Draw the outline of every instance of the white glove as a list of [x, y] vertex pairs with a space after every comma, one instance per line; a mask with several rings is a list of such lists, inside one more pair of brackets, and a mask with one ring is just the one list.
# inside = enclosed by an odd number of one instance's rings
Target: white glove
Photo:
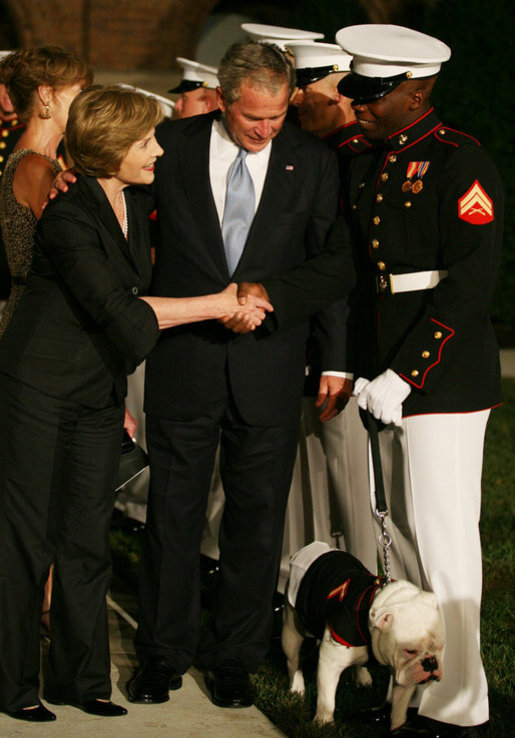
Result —
[[394, 371], [388, 369], [370, 382], [362, 378], [358, 378], [355, 385], [354, 393], [358, 398], [358, 404], [362, 409], [367, 410], [377, 419], [381, 420], [385, 425], [394, 424], [398, 426], [402, 425], [402, 404], [411, 391], [410, 385], [399, 377]]
[[353, 390], [352, 395], [358, 398], [360, 394], [370, 382], [369, 381], [369, 380], [362, 377], [359, 377], [355, 382]]

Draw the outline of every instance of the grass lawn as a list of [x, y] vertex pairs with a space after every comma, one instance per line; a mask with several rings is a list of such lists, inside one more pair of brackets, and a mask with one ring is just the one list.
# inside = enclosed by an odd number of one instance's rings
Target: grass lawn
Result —
[[[504, 405], [492, 412], [487, 432], [483, 481], [483, 498], [481, 528], [483, 547], [484, 577], [484, 590], [482, 614], [482, 649], [490, 691], [491, 720], [485, 735], [489, 738], [502, 738], [514, 734], [512, 725], [514, 648], [512, 631], [513, 553], [512, 531], [515, 482], [515, 380], [503, 380]], [[289, 694], [284, 660], [278, 639], [274, 639], [268, 657], [254, 678], [258, 707], [290, 738], [365, 738], [384, 735], [382, 729], [364, 728], [349, 720], [347, 716], [358, 709], [380, 704], [384, 699], [388, 677], [387, 669], [378, 665], [370, 669], [375, 683], [370, 689], [356, 689], [350, 673], [343, 674], [337, 693], [336, 721], [334, 725], [319, 727], [311, 722], [315, 711], [316, 693], [315, 685], [316, 649], [308, 642], [304, 651], [304, 665], [306, 680], [306, 695], [304, 700]], [[116, 572], [132, 582], [136, 581], [140, 547], [140, 541], [120, 533], [112, 533], [113, 560]]]

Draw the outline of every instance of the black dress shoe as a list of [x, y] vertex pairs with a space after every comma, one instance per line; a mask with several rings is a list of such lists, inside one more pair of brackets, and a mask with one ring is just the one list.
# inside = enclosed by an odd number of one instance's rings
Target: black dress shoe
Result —
[[[352, 720], [361, 723], [362, 725], [371, 727], [376, 726], [388, 725], [389, 728], [391, 717], [391, 703], [386, 702], [379, 706], [371, 708], [364, 709], [352, 714]], [[415, 718], [417, 714], [417, 708], [408, 708], [408, 718]]]
[[128, 698], [130, 702], [147, 704], [162, 703], [169, 700], [169, 691], [179, 689], [182, 685], [182, 676], [173, 669], [165, 664], [163, 660], [159, 658], [148, 658], [141, 668], [135, 672], [133, 676], [129, 681], [127, 685]]
[[77, 705], [80, 709], [89, 714], [105, 717], [113, 717], [122, 716], [127, 714], [127, 709], [110, 701], [104, 701], [99, 699], [95, 699]]
[[231, 662], [221, 666], [206, 676], [206, 684], [211, 693], [213, 704], [220, 707], [229, 708], [242, 708], [251, 706], [253, 702], [252, 688], [248, 672], [237, 663]]
[[390, 722], [391, 708], [391, 704], [386, 702], [383, 704], [376, 707], [364, 709], [352, 714], [351, 719], [362, 724], [367, 726], [382, 725]]
[[48, 722], [56, 720], [56, 715], [47, 709], [43, 704], [39, 703], [36, 707], [21, 709], [17, 711], [8, 713], [11, 718], [33, 722]]
[[409, 719], [401, 726], [390, 733], [390, 736], [398, 736], [404, 738], [479, 738], [479, 737], [488, 723], [476, 726], [461, 726], [445, 723], [421, 716], [414, 717], [416, 718]]

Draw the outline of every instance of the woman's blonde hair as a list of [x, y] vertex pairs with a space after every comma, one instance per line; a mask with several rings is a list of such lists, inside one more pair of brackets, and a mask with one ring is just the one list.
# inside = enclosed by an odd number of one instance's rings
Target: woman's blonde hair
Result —
[[159, 102], [154, 98], [140, 93], [133, 89], [116, 86], [93, 86], [77, 95], [70, 106], [65, 135], [66, 148], [79, 173], [94, 177], [109, 178], [117, 173], [124, 157], [133, 143], [143, 138], [147, 132], [163, 120], [164, 116]]
[[27, 121], [33, 113], [37, 100], [37, 93], [40, 85], [47, 85], [54, 90], [81, 83], [85, 86], [90, 85], [93, 79], [93, 74], [87, 63], [78, 56], [57, 46], [41, 46], [32, 48], [16, 50], [6, 56], [0, 63], [0, 82], [6, 85], [14, 109], [21, 121]]

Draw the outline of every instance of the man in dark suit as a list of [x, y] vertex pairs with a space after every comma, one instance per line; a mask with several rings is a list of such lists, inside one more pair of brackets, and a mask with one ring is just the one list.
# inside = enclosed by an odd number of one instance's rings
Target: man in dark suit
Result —
[[[240, 708], [252, 704], [249, 673], [256, 670], [268, 649], [272, 619], [272, 601], [280, 557], [284, 514], [296, 449], [303, 382], [308, 315], [345, 292], [345, 278], [353, 269], [342, 269], [343, 257], [326, 249], [326, 236], [337, 211], [338, 171], [335, 156], [323, 143], [284, 122], [293, 82], [293, 69], [276, 46], [248, 42], [230, 47], [219, 68], [218, 113], [163, 124], [157, 134], [165, 153], [156, 173], [155, 193], [160, 231], [154, 286], [155, 294], [180, 296], [210, 292], [232, 281], [262, 282], [268, 290], [276, 313], [258, 332], [237, 337], [221, 325], [201, 323], [192, 328], [165, 331], [147, 363], [146, 391], [147, 435], [151, 472], [146, 544], [142, 564], [139, 627], [135, 643], [142, 667], [129, 683], [129, 700], [148, 703], [165, 701], [195, 658], [199, 639], [199, 548], [212, 469], [219, 437], [221, 444], [221, 473], [227, 500], [220, 532], [221, 576], [218, 600], [211, 625], [201, 647], [200, 660], [210, 671], [209, 684], [215, 705]], [[245, 208], [251, 202], [240, 250], [235, 255], [229, 233], [236, 226], [227, 220], [241, 191], [248, 193], [237, 206], [241, 225]], [[245, 160], [239, 186], [232, 189], [233, 174], [241, 157]]]

